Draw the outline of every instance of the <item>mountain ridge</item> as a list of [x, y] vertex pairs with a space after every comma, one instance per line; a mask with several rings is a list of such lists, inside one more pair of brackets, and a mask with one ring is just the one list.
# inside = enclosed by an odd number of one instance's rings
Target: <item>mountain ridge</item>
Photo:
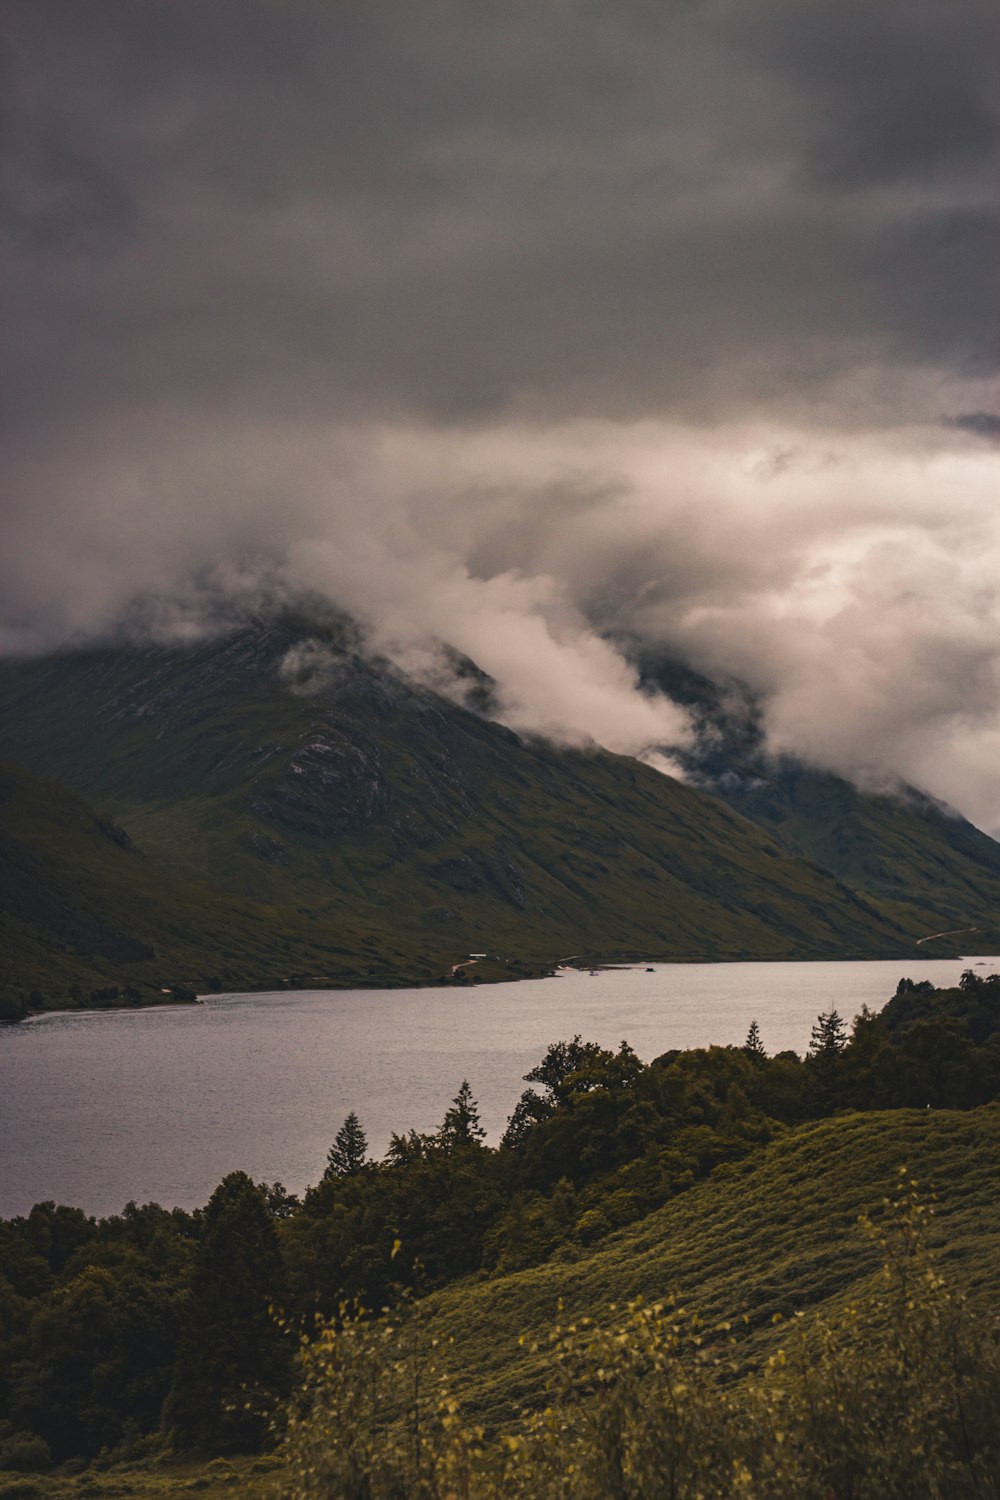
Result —
[[[185, 961], [183, 978], [194, 986], [216, 977], [224, 987], [274, 987], [289, 982], [421, 983], [445, 976], [472, 950], [498, 955], [500, 963], [479, 973], [492, 978], [538, 971], [570, 951], [586, 959], [919, 956], [916, 939], [955, 925], [953, 903], [901, 901], [849, 885], [713, 794], [601, 749], [569, 750], [523, 737], [363, 654], [349, 621], [294, 616], [257, 621], [220, 637], [182, 646], [108, 645], [0, 665], [0, 759], [65, 785], [124, 830], [177, 903], [181, 887], [212, 891], [221, 933], [237, 933], [253, 911], [260, 926], [253, 964]], [[958, 886], [979, 880], [957, 851], [939, 851]], [[974, 918], [1000, 907], [1000, 880], [983, 871], [986, 891]], [[58, 867], [58, 831], [38, 817], [39, 838]], [[473, 694], [489, 696], [487, 681], [472, 662], [463, 668]], [[32, 977], [21, 968], [6, 984], [23, 988]], [[238, 938], [211, 947], [234, 955]], [[26, 859], [28, 834], [22, 826], [19, 858]], [[107, 964], [92, 971], [108, 985]]]
[[673, 659], [648, 654], [639, 663], [643, 683], [672, 697], [691, 714], [695, 728], [694, 744], [673, 752], [687, 777], [772, 834], [785, 849], [817, 862], [853, 889], [867, 892], [900, 913], [920, 914], [921, 902], [912, 900], [923, 884], [932, 881], [934, 909], [954, 923], [968, 922], [970, 911], [984, 908], [983, 876], [989, 877], [991, 901], [985, 903], [996, 923], [996, 880], [1000, 878], [1000, 844], [954, 809], [902, 780], [890, 790], [865, 790], [834, 771], [808, 765], [791, 755], [767, 752], [761, 706], [741, 683], [722, 687]]

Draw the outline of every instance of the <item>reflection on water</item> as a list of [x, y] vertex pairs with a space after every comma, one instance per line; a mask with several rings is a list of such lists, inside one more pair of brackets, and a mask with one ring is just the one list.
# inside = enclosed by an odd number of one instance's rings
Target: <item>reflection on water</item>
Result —
[[[891, 996], [908, 963], [893, 960], [865, 962], [676, 964], [590, 974], [567, 972], [553, 979], [461, 989], [281, 993], [211, 997], [198, 1007], [46, 1016], [0, 1033], [0, 1216], [22, 1213], [43, 1198], [79, 1205], [94, 1213], [116, 1212], [130, 1199], [189, 1207], [200, 1205], [225, 1173], [238, 1168], [298, 1191], [321, 1175], [330, 1141], [349, 1109], [357, 1109], [375, 1154], [383, 1153], [392, 1130], [435, 1129], [464, 1077], [469, 1079], [491, 1139], [496, 1141], [521, 1091], [523, 1074], [539, 1060], [549, 1042], [576, 1034], [612, 1047], [624, 1037], [646, 1061], [670, 1048], [741, 1043], [754, 1016], [767, 1051], [805, 1050], [817, 1012], [836, 1008], [849, 1018], [865, 1003], [876, 1010]], [[910, 963], [911, 976], [947, 985], [978, 959]], [[985, 959], [991, 973], [1000, 961]]]

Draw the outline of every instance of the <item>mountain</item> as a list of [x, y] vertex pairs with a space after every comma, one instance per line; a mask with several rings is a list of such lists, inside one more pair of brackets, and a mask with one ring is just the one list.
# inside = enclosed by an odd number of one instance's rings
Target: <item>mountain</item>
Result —
[[[836, 774], [809, 767], [790, 755], [772, 756], [766, 751], [759, 707], [739, 683], [721, 687], [670, 658], [653, 657], [641, 663], [644, 679], [687, 707], [697, 728], [696, 745], [678, 756], [692, 783], [714, 794], [771, 834], [787, 851], [817, 863], [850, 888], [877, 901], [905, 926], [916, 925], [926, 935], [946, 930], [978, 928], [963, 939], [967, 950], [992, 951], [1000, 935], [1000, 845], [958, 813], [913, 787], [901, 783], [890, 792], [866, 792]], [[940, 943], [929, 951], [941, 953]]]
[[[310, 973], [328, 973], [334, 982], [359, 981], [356, 957], [346, 965], [342, 954], [298, 912], [277, 902], [266, 906], [223, 893], [206, 882], [181, 881], [165, 873], [136, 848], [125, 831], [110, 816], [98, 814], [69, 789], [10, 766], [0, 766], [0, 1019], [19, 1019], [31, 1008], [48, 1004], [109, 1005], [192, 998], [189, 986], [222, 988], [221, 973], [235, 987], [268, 981], [280, 987], [288, 970], [290, 953]], [[381, 942], [391, 954], [391, 936], [384, 926], [350, 931], [351, 954], [362, 951], [366, 941]]]
[[[933, 929], [938, 913], [858, 894], [815, 863], [791, 852], [720, 799], [623, 756], [567, 750], [525, 739], [362, 654], [349, 624], [339, 618], [264, 618], [219, 638], [184, 646], [116, 645], [0, 664], [0, 759], [66, 786], [95, 812], [22, 783], [7, 810], [34, 806], [39, 816], [19, 816], [11, 866], [36, 870], [19, 895], [8, 881], [7, 918], [22, 934], [8, 961], [7, 983], [63, 994], [67, 962], [51, 945], [63, 942], [81, 961], [82, 983], [189, 984], [420, 982], [445, 975], [472, 950], [498, 956], [484, 976], [534, 971], [563, 957], [756, 958], [917, 954], [914, 939]], [[86, 886], [93, 922], [139, 934], [153, 958], [81, 950], [71, 928]], [[64, 896], [61, 919], [39, 896], [48, 866]], [[489, 680], [465, 663], [470, 702], [488, 706]], [[62, 825], [91, 829], [70, 862]], [[108, 819], [127, 833], [132, 850], [99, 836]], [[119, 898], [128, 885], [147, 902], [141, 916]]]

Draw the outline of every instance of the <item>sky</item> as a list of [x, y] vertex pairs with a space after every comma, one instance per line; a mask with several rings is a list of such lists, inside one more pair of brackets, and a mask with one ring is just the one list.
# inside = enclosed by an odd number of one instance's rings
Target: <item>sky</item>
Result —
[[445, 642], [495, 676], [501, 715], [516, 729], [635, 754], [682, 744], [691, 731], [681, 709], [638, 686], [634, 652], [652, 646], [759, 695], [769, 746], [867, 782], [914, 781], [995, 832], [1000, 821], [1000, 11], [991, 0], [268, 0], [4, 0], [0, 210], [5, 295], [0, 651], [24, 654], [125, 632], [184, 639], [309, 590], [357, 616], [375, 649], [440, 684]]

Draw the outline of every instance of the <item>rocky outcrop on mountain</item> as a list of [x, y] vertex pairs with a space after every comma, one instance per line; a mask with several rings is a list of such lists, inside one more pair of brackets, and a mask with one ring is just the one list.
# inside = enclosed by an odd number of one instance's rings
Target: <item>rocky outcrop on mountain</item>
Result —
[[514, 907], [523, 910], [526, 904], [523, 872], [502, 846], [494, 846], [489, 853], [476, 857], [465, 855], [440, 861], [428, 867], [427, 872], [434, 880], [447, 885], [457, 892], [472, 893], [493, 892]]
[[377, 748], [360, 740], [317, 735], [299, 747], [286, 762], [279, 779], [257, 795], [252, 804], [254, 811], [290, 830], [324, 840], [346, 831], [358, 831], [387, 811], [393, 798]]

